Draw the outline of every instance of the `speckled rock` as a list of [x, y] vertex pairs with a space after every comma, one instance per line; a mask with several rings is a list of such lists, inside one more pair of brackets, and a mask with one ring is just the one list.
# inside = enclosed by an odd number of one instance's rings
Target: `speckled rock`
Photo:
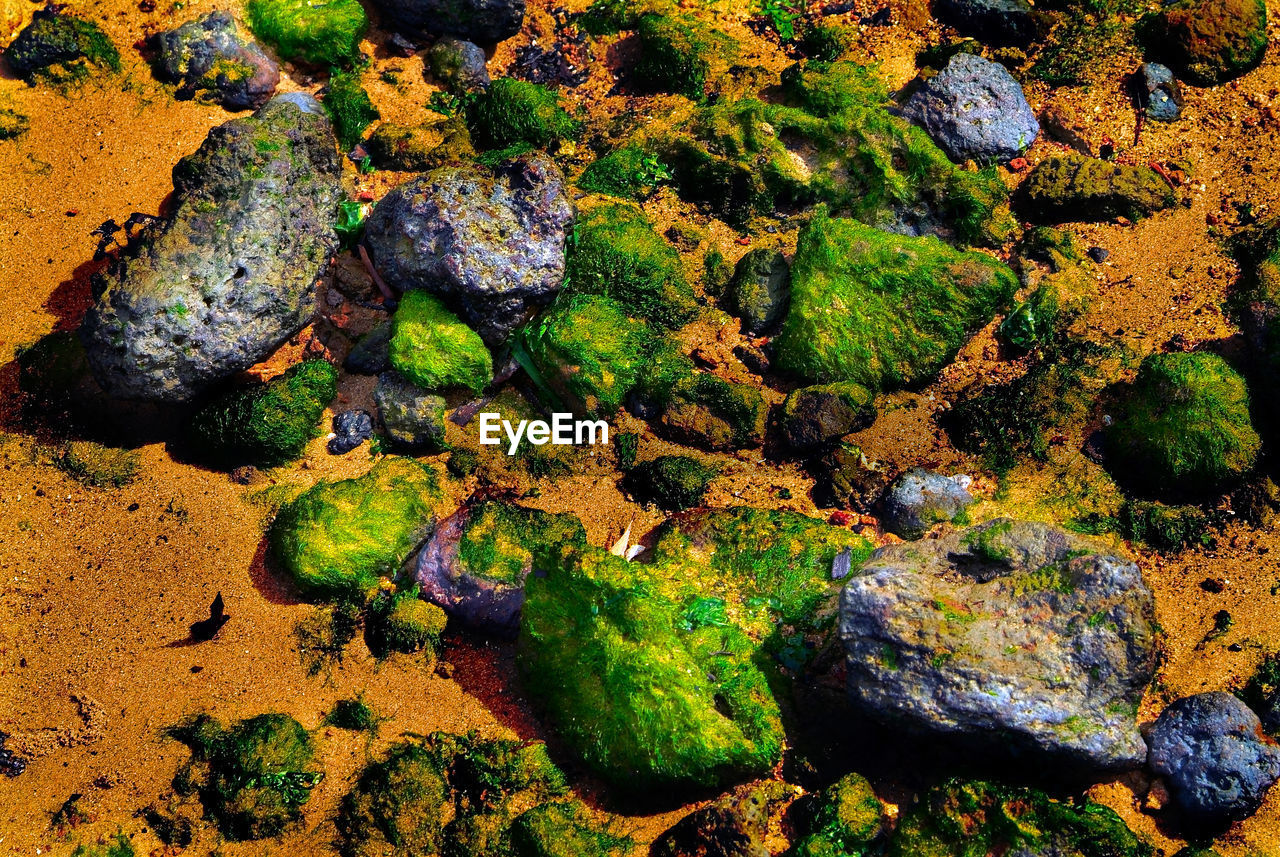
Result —
[[490, 83], [490, 76], [487, 69], [485, 51], [473, 42], [452, 38], [442, 38], [433, 45], [428, 54], [427, 60], [433, 77], [448, 90], [457, 93], [471, 92], [488, 87]]
[[952, 520], [974, 500], [967, 490], [968, 477], [950, 477], [920, 468], [914, 468], [901, 476], [891, 484], [881, 501], [882, 524], [886, 530], [906, 539], [918, 539], [935, 524]]
[[163, 78], [178, 85], [178, 98], [210, 98], [230, 110], [256, 109], [269, 101], [279, 82], [279, 67], [255, 42], [243, 42], [238, 35], [236, 25], [229, 12], [219, 11], [186, 23], [175, 29], [159, 35], [158, 71]]
[[1165, 66], [1158, 63], [1148, 62], [1141, 65], [1135, 74], [1133, 80], [1134, 91], [1140, 105], [1149, 119], [1162, 122], [1172, 122], [1179, 118], [1181, 110], [1182, 100], [1178, 84], [1171, 70]]
[[1267, 791], [1280, 775], [1280, 745], [1264, 734], [1258, 716], [1233, 695], [1223, 692], [1209, 692], [1186, 697], [1175, 702], [1162, 712], [1151, 731], [1148, 764], [1153, 772], [1165, 778], [1182, 818], [1195, 825], [1216, 826], [1249, 816], [1261, 805]]
[[790, 290], [790, 269], [785, 257], [780, 252], [757, 248], [749, 252], [739, 261], [725, 296], [726, 309], [733, 315], [741, 319], [743, 332], [751, 336], [759, 336], [775, 326], [787, 309]]
[[328, 451], [335, 455], [342, 455], [358, 447], [373, 435], [373, 417], [365, 410], [348, 410], [334, 416], [332, 423], [333, 436], [327, 444]]
[[550, 301], [563, 283], [566, 230], [574, 217], [561, 172], [545, 154], [529, 154], [492, 173], [470, 166], [444, 167], [395, 189], [381, 200], [367, 220], [365, 240], [385, 281], [402, 290], [421, 288], [438, 295], [491, 346], [499, 345], [531, 311]]
[[957, 53], [939, 74], [924, 81], [903, 107], [903, 116], [923, 127], [940, 147], [956, 162], [972, 159], [982, 162], [1007, 161], [1021, 154], [1039, 135], [1039, 125], [1018, 83], [1003, 66], [970, 53]]
[[1025, 0], [939, 0], [934, 5], [935, 14], [942, 20], [956, 28], [960, 33], [994, 45], [1026, 47], [1036, 38], [1040, 29], [1031, 4]]
[[765, 843], [771, 811], [789, 788], [780, 782], [767, 782], [754, 788], [744, 788], [682, 818], [654, 841], [649, 853], [651, 857], [769, 857], [770, 850]]
[[526, 4], [525, 0], [373, 0], [389, 25], [408, 31], [452, 36], [485, 44], [500, 41], [514, 36], [522, 26]]
[[1138, 166], [1118, 164], [1073, 153], [1051, 155], [1037, 165], [1018, 188], [1017, 201], [1023, 213], [1033, 222], [1052, 223], [1071, 221], [1098, 222], [1120, 217], [1136, 220], [1175, 205], [1176, 197], [1169, 185], [1156, 171], [1145, 165]]
[[1149, 56], [1167, 65], [1182, 79], [1199, 86], [1216, 86], [1238, 77], [1260, 64], [1267, 49], [1267, 8], [1264, 0], [1174, 0], [1143, 20], [1140, 29]]
[[406, 380], [396, 372], [389, 370], [380, 375], [374, 391], [374, 399], [384, 431], [393, 445], [412, 450], [435, 450], [443, 443], [445, 432], [444, 420], [446, 403], [442, 397], [425, 391]]
[[262, 360], [310, 321], [315, 308], [316, 283], [339, 245], [333, 225], [341, 194], [339, 162], [332, 127], [321, 109], [312, 113], [294, 100], [274, 99], [251, 116], [235, 119], [213, 129], [199, 151], [181, 160], [174, 169], [173, 214], [150, 225], [108, 270], [94, 278], [95, 301], [80, 331], [93, 373], [105, 391], [116, 397], [171, 402], [187, 401], [220, 381]]
[[1124, 770], [1142, 765], [1147, 751], [1135, 721], [1136, 707], [1154, 672], [1157, 656], [1154, 600], [1136, 564], [1099, 551], [1093, 543], [1047, 525], [1001, 519], [937, 539], [882, 548], [847, 582], [841, 597], [840, 631], [847, 655], [848, 686], [853, 703], [865, 713], [896, 727], [945, 739], [959, 749], [976, 754], [1011, 754], [1083, 773]]

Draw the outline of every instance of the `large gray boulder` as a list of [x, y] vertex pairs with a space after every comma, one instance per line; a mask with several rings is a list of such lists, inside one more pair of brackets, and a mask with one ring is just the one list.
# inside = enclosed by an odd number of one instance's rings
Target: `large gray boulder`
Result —
[[1154, 599], [1135, 563], [1101, 552], [1090, 542], [1048, 525], [1001, 519], [935, 540], [881, 548], [847, 583], [841, 597], [840, 631], [846, 652], [849, 690], [854, 704], [868, 715], [898, 727], [947, 738], [961, 750], [982, 753], [996, 751], [1041, 759], [1083, 773], [1130, 769], [1143, 764], [1147, 751], [1135, 721], [1136, 707], [1157, 665]]
[[201, 97], [216, 100], [229, 110], [257, 109], [272, 97], [279, 82], [279, 66], [255, 43], [240, 40], [235, 22], [227, 11], [216, 11], [158, 35], [159, 55], [157, 61], [158, 71], [163, 78], [178, 85], [179, 98]]
[[85, 318], [80, 334], [94, 375], [105, 391], [114, 397], [165, 402], [187, 402], [214, 384], [262, 360], [312, 320], [317, 285], [339, 243], [332, 224], [341, 194], [339, 161], [332, 128], [322, 109], [314, 112], [284, 98], [274, 99], [251, 116], [235, 119], [213, 129], [197, 152], [181, 160], [173, 170], [175, 188], [173, 214], [148, 226], [113, 266], [94, 279], [96, 301]]
[[422, 32], [438, 35], [452, 36], [484, 44], [504, 40], [517, 34], [522, 26], [527, 0], [374, 0], [386, 23], [395, 28], [415, 33]]
[[379, 202], [366, 223], [365, 241], [383, 278], [398, 290], [425, 289], [439, 296], [491, 346], [499, 345], [530, 312], [550, 301], [564, 281], [566, 231], [574, 215], [561, 172], [547, 156], [534, 152], [492, 172], [470, 166], [444, 167], [396, 188]]

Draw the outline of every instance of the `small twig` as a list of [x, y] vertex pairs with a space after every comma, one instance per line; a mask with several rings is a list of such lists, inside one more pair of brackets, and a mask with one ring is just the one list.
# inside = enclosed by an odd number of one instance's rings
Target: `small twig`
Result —
[[379, 274], [374, 265], [364, 245], [358, 245], [359, 254], [364, 265], [374, 282], [387, 300], [395, 300], [395, 295]]

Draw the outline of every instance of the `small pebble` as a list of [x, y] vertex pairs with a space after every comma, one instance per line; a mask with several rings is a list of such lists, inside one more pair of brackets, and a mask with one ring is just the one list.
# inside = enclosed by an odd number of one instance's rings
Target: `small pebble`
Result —
[[333, 432], [335, 436], [328, 442], [328, 451], [335, 455], [342, 455], [358, 447], [373, 435], [373, 421], [369, 412], [362, 410], [349, 410], [336, 415], [333, 420]]
[[1092, 246], [1087, 250], [1087, 254], [1092, 261], [1100, 264], [1106, 261], [1110, 257], [1110, 252], [1105, 248], [1098, 246]]

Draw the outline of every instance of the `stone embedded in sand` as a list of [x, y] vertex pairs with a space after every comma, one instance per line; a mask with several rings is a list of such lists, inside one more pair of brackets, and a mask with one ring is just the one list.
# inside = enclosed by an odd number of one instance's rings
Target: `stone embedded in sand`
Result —
[[921, 468], [914, 468], [901, 476], [888, 488], [881, 501], [882, 523], [886, 530], [906, 539], [918, 539], [935, 524], [952, 520], [975, 500], [966, 489], [968, 482], [956, 477], [949, 477]]
[[1172, 71], [1166, 66], [1152, 62], [1146, 62], [1141, 65], [1133, 77], [1132, 85], [1140, 105], [1149, 119], [1162, 122], [1172, 122], [1179, 118], [1181, 112], [1182, 100], [1180, 89]]
[[847, 382], [843, 383], [803, 387], [791, 392], [783, 404], [782, 427], [788, 443], [795, 449], [805, 450], [814, 448], [869, 426], [877, 419], [873, 394], [859, 384]]
[[444, 38], [437, 41], [428, 52], [428, 62], [432, 75], [448, 90], [459, 94], [487, 88], [490, 82], [485, 51], [472, 42], [454, 38]]
[[766, 332], [778, 322], [786, 310], [790, 295], [790, 268], [785, 258], [780, 252], [757, 248], [746, 254], [737, 264], [725, 298], [727, 310], [741, 320], [744, 333], [751, 336], [758, 336]]
[[1136, 220], [1172, 206], [1177, 199], [1167, 182], [1150, 167], [1122, 165], [1073, 153], [1051, 155], [1039, 163], [1019, 188], [1019, 205], [1029, 218], [1037, 222], [1055, 223], [1067, 221], [1098, 222], [1120, 217]]
[[159, 35], [159, 70], [166, 79], [178, 84], [178, 97], [211, 97], [230, 110], [256, 109], [265, 104], [275, 91], [279, 81], [279, 67], [255, 42], [246, 43], [238, 37], [236, 24], [229, 13], [219, 10]]
[[222, 380], [262, 360], [310, 321], [315, 307], [315, 285], [339, 243], [332, 225], [341, 194], [338, 159], [332, 129], [322, 110], [310, 113], [291, 101], [276, 98], [250, 117], [234, 119], [212, 130], [201, 148], [174, 167], [174, 214], [149, 226], [109, 270], [95, 278], [96, 302], [86, 316], [81, 335], [94, 376], [106, 391], [116, 397], [171, 402], [185, 402]]
[[374, 4], [391, 25], [408, 31], [453, 36], [484, 44], [505, 40], [519, 33], [525, 14], [525, 0], [374, 0]]
[[444, 444], [446, 402], [442, 396], [423, 390], [392, 369], [380, 374], [374, 392], [374, 399], [383, 429], [393, 445], [412, 450], [434, 450]]
[[1136, 707], [1156, 665], [1154, 600], [1135, 563], [1102, 553], [1088, 541], [1046, 525], [1002, 519], [939, 539], [883, 548], [850, 579], [842, 593], [840, 631], [846, 649], [850, 696], [860, 710], [896, 726], [944, 738], [968, 751], [1013, 753], [1084, 771], [1115, 771], [1139, 766], [1147, 754], [1135, 721]]
[[1267, 9], [1264, 0], [1176, 0], [1144, 19], [1141, 28], [1149, 53], [1171, 67], [1181, 78], [1200, 86], [1215, 86], [1233, 79], [1256, 67], [1263, 60], [1267, 46]]

